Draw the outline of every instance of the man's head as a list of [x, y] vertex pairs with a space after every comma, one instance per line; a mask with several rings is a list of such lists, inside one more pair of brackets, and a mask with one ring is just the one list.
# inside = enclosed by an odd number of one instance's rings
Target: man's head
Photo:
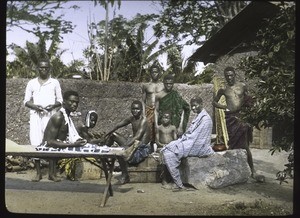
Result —
[[134, 117], [139, 117], [142, 113], [142, 107], [143, 109], [142, 102], [140, 101], [136, 100], [132, 102], [131, 107], [131, 112]]
[[86, 115], [85, 122], [86, 122], [85, 126], [86, 124], [86, 127], [90, 128], [94, 128], [97, 122], [98, 116], [98, 114], [94, 111], [89, 111]]
[[230, 84], [230, 86], [234, 85], [235, 81], [235, 71], [233, 67], [226, 67], [224, 71], [224, 76], [229, 86]]
[[161, 122], [163, 126], [168, 126], [171, 122], [171, 113], [172, 115], [171, 111], [164, 111], [163, 113], [162, 111]]
[[197, 96], [198, 97], [193, 97], [190, 102], [191, 106], [191, 109], [194, 113], [198, 113], [197, 114], [201, 112], [203, 108], [203, 102], [202, 98]]
[[76, 111], [77, 108], [79, 103], [79, 96], [77, 92], [72, 90], [71, 90], [64, 92], [63, 97], [63, 107], [70, 112], [72, 112]]
[[41, 59], [38, 64], [39, 77], [42, 79], [47, 79], [50, 75], [50, 64], [49, 60], [45, 59]]
[[166, 92], [170, 92], [173, 88], [174, 84], [174, 79], [173, 75], [169, 74], [165, 76], [163, 81]]
[[160, 65], [159, 67], [158, 63], [154, 63], [150, 68], [150, 75], [152, 79], [154, 82], [158, 81], [158, 80], [160, 76]]

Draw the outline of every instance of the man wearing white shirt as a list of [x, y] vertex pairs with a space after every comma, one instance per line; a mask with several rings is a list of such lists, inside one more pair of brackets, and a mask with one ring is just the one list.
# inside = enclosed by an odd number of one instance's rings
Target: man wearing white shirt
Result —
[[182, 158], [191, 157], [206, 157], [210, 155], [215, 154], [211, 146], [211, 138], [213, 122], [210, 116], [207, 112], [203, 107], [203, 102], [200, 97], [196, 97], [191, 99], [191, 108], [193, 112], [198, 114], [196, 118], [192, 122], [190, 126], [182, 136], [176, 140], [172, 141], [163, 148], [161, 150], [163, 160], [169, 171], [175, 184], [173, 188], [174, 191], [183, 190], [187, 189], [183, 185], [180, 175], [179, 168]]
[[[57, 79], [51, 78], [50, 73], [50, 64], [48, 60], [43, 59], [38, 62], [38, 68], [39, 76], [29, 81], [26, 87], [24, 101], [24, 105], [30, 109], [30, 144], [35, 147], [41, 144], [43, 139], [45, 129], [48, 122], [51, 116], [56, 113], [57, 109], [61, 106], [63, 100], [62, 96], [60, 83]], [[40, 165], [40, 160], [35, 158], [35, 165]], [[39, 181], [39, 177], [35, 177], [32, 181]]]
[[48, 60], [40, 60], [38, 66], [39, 76], [29, 81], [26, 87], [24, 101], [24, 105], [30, 109], [30, 141], [31, 145], [36, 146], [41, 144], [46, 126], [51, 116], [56, 112], [58, 107], [60, 107], [63, 100], [59, 81], [57, 79], [51, 78], [50, 73], [50, 64]]

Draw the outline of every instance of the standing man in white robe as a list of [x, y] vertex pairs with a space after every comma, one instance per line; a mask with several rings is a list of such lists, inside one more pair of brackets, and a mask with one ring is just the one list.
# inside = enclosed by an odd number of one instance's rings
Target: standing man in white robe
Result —
[[62, 97], [60, 82], [56, 79], [50, 77], [50, 64], [48, 60], [40, 60], [38, 66], [39, 76], [29, 81], [26, 87], [24, 101], [24, 105], [30, 109], [30, 141], [31, 145], [36, 146], [41, 144], [46, 126], [50, 118], [57, 110], [61, 105], [63, 100]]
[[[24, 101], [24, 105], [30, 109], [30, 144], [35, 147], [41, 144], [43, 139], [45, 129], [48, 122], [51, 116], [57, 112], [57, 110], [61, 105], [63, 100], [62, 96], [60, 83], [57, 79], [51, 78], [50, 73], [50, 65], [49, 61], [45, 59], [41, 59], [39, 62], [38, 67], [39, 76], [29, 81], [26, 87]], [[40, 164], [40, 160], [35, 158], [35, 165]], [[34, 177], [32, 181], [39, 181], [39, 178]]]

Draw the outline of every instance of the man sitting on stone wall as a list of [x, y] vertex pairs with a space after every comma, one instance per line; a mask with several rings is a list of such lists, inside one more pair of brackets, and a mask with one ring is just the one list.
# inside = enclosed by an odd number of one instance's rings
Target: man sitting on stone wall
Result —
[[[130, 151], [130, 155], [126, 158], [127, 162], [126, 164], [122, 159], [120, 165], [133, 164], [137, 164], [151, 152], [150, 143], [150, 131], [147, 119], [143, 114], [143, 106], [141, 101], [136, 100], [131, 103], [131, 110], [132, 116], [126, 118], [117, 124], [107, 133], [105, 137], [108, 140], [106, 141], [108, 146], [112, 146], [115, 141], [119, 146], [124, 147], [128, 151]], [[119, 129], [128, 125], [131, 124], [133, 133], [132, 137], [127, 138], [120, 134], [115, 131]], [[129, 177], [128, 172], [122, 170], [122, 176], [120, 180], [122, 184], [126, 183], [130, 181]]]
[[196, 118], [192, 121], [190, 126], [182, 136], [176, 140], [172, 141], [163, 148], [161, 150], [163, 160], [167, 167], [170, 173], [175, 184], [169, 188], [173, 189], [173, 191], [189, 190], [188, 188], [184, 187], [181, 178], [179, 168], [182, 159], [188, 157], [206, 157], [210, 155], [214, 154], [211, 144], [212, 124], [213, 126], [212, 120], [210, 116], [203, 107], [203, 102], [201, 97], [195, 97], [190, 100], [191, 108], [194, 113], [198, 114]]
[[[79, 101], [79, 97], [77, 92], [73, 91], [66, 91], [63, 96], [63, 100], [62, 107], [59, 111], [52, 115], [46, 127], [44, 134], [43, 140], [41, 146], [38, 146], [37, 149], [42, 146], [56, 148], [79, 147], [84, 146], [88, 141], [79, 136], [73, 123], [70, 117], [70, 113], [76, 111]], [[61, 180], [56, 177], [56, 161], [53, 159], [49, 161], [49, 179], [57, 182]], [[36, 164], [37, 180], [35, 181], [39, 181], [42, 177], [40, 166]]]

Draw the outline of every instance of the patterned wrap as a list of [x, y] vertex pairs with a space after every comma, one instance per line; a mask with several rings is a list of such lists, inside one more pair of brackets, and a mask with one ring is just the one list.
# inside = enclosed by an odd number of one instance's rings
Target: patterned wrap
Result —
[[[159, 114], [162, 114], [162, 112], [167, 111], [171, 111], [172, 115], [171, 120], [171, 124], [175, 125], [177, 129], [178, 128], [180, 124], [182, 112], [184, 111], [183, 128], [183, 132], [185, 132], [187, 125], [190, 113], [190, 107], [188, 103], [181, 97], [177, 91], [173, 90], [172, 90], [165, 96], [159, 100]], [[158, 125], [160, 125], [160, 117], [158, 120]]]
[[147, 106], [146, 107], [145, 111], [147, 120], [149, 125], [150, 131], [150, 140], [151, 142], [155, 142], [155, 118], [154, 113], [155, 115], [154, 111], [155, 113], [155, 107], [151, 107]]
[[239, 113], [231, 113], [225, 112], [226, 117], [225, 115], [227, 129], [229, 137], [229, 149], [236, 149], [245, 148], [246, 145], [247, 147], [251, 141], [252, 143], [253, 135], [253, 129], [249, 124], [242, 121], [239, 117]]
[[211, 143], [211, 136], [213, 123], [211, 118], [204, 108], [192, 122], [190, 126], [184, 134], [179, 138], [171, 142], [161, 149], [161, 153], [163, 157], [163, 161], [166, 165], [172, 177], [174, 182], [177, 186], [182, 188], [183, 186], [180, 176], [179, 167], [182, 158], [191, 157], [205, 157], [214, 154]]

